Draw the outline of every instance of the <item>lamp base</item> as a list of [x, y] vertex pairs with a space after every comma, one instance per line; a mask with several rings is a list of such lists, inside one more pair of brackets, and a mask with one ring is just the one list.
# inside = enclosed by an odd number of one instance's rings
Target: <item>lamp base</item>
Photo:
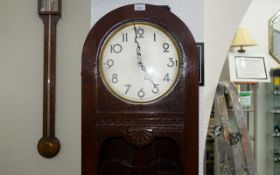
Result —
[[244, 50], [242, 45], [241, 48], [237, 51], [240, 53], [245, 53], [246, 52], [245, 48]]

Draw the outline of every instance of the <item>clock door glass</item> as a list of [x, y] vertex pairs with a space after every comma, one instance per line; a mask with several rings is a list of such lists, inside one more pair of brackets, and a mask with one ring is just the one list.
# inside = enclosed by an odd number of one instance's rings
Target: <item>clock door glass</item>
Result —
[[106, 39], [101, 48], [99, 56], [99, 66], [101, 73], [102, 80], [111, 93], [120, 99], [129, 103], [147, 103], [155, 101], [168, 94], [175, 85], [178, 79], [181, 60], [179, 47], [175, 39], [168, 31], [157, 25], [149, 22], [128, 22], [114, 29]]

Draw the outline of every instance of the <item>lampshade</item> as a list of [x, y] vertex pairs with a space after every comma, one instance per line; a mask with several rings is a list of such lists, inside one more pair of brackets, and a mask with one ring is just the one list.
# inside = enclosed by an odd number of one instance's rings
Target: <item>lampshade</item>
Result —
[[231, 45], [233, 47], [240, 47], [242, 48], [238, 51], [241, 52], [245, 52], [245, 49], [244, 51], [243, 46], [253, 46], [257, 45], [255, 41], [253, 40], [249, 34], [249, 33], [246, 28], [239, 28], [235, 35]]

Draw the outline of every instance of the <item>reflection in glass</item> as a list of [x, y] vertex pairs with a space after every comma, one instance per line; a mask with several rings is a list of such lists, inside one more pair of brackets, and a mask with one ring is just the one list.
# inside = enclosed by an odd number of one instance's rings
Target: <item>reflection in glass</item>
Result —
[[41, 0], [40, 5], [40, 11], [43, 12], [57, 12], [58, 10], [58, 5], [59, 7], [58, 2], [58, 0]]
[[269, 39], [270, 39], [269, 43], [269, 47], [270, 53], [275, 59], [279, 64], [280, 62], [280, 11], [279, 11], [270, 19], [269, 24], [269, 35], [270, 35]]

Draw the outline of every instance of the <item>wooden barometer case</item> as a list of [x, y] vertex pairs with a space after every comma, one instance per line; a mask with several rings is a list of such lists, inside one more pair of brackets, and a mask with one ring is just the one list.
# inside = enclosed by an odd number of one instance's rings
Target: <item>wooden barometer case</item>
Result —
[[90, 31], [85, 41], [82, 56], [82, 175], [198, 175], [198, 69], [196, 45], [191, 33], [184, 23], [167, 9], [159, 6], [144, 4], [135, 4], [121, 7], [110, 12], [100, 19]]
[[51, 158], [55, 156], [59, 153], [60, 149], [60, 144], [59, 140], [55, 137], [55, 97], [56, 75], [56, 27], [57, 23], [61, 16], [61, 0], [38, 0], [38, 13], [43, 22], [44, 26], [44, 67], [43, 90], [43, 136], [39, 141], [37, 147], [38, 151], [40, 155], [46, 158]]

